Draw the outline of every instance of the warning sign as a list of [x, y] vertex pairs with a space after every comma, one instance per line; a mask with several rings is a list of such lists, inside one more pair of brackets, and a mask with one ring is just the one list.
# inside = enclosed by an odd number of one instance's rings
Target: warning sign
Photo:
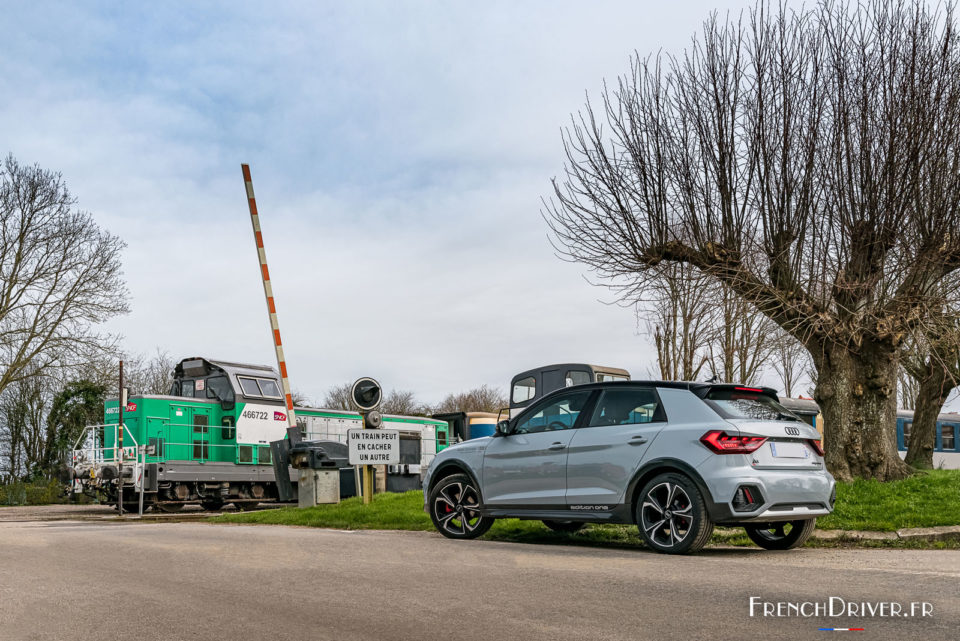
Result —
[[350, 429], [348, 433], [348, 441], [349, 463], [353, 465], [385, 465], [398, 464], [400, 460], [400, 439], [398, 430], [378, 429]]

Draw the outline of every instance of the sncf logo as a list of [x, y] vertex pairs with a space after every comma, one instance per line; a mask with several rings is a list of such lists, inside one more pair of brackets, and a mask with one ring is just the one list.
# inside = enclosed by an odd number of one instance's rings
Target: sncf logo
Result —
[[274, 420], [277, 421], [286, 421], [287, 419], [286, 415], [282, 412], [275, 411], [274, 414]]
[[788, 427], [790, 426], [786, 427], [785, 428], [786, 434], [793, 436], [799, 436], [801, 432], [799, 428], [793, 427]]

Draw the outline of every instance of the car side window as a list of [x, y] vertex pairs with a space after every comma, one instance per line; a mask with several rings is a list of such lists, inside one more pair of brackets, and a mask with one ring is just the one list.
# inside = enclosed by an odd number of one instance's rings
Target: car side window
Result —
[[551, 399], [536, 407], [518, 423], [512, 433], [523, 434], [569, 429], [575, 426], [578, 417], [584, 406], [590, 398], [591, 392], [587, 391], [583, 391], [563, 395]]
[[666, 421], [666, 417], [656, 393], [653, 389], [631, 388], [605, 391], [597, 404], [589, 423], [590, 427], [639, 424], [654, 422]]

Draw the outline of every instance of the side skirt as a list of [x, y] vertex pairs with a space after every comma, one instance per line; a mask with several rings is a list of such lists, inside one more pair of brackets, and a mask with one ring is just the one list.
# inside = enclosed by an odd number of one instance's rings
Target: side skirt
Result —
[[484, 506], [479, 510], [482, 515], [494, 518], [517, 518], [523, 520], [547, 520], [616, 523], [632, 523], [630, 505], [616, 504], [596, 509], [602, 506], [590, 506], [592, 509], [571, 509], [575, 506], [546, 506], [540, 505]]

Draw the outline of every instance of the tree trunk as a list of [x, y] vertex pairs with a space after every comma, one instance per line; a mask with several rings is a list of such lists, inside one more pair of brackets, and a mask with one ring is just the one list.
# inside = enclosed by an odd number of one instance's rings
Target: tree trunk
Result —
[[913, 421], [906, 459], [907, 464], [920, 469], [933, 469], [933, 453], [936, 442], [936, 425], [938, 416], [946, 400], [954, 385], [947, 371], [935, 358], [931, 358], [926, 365], [920, 384], [915, 405], [916, 410]]
[[895, 350], [873, 344], [864, 344], [858, 351], [852, 351], [842, 346], [830, 346], [813, 353], [817, 365], [818, 375], [815, 396], [824, 418], [824, 445], [827, 467], [837, 479], [847, 481], [857, 478], [877, 479], [882, 481], [906, 478], [912, 471], [899, 457], [896, 445], [896, 387], [898, 364]]

